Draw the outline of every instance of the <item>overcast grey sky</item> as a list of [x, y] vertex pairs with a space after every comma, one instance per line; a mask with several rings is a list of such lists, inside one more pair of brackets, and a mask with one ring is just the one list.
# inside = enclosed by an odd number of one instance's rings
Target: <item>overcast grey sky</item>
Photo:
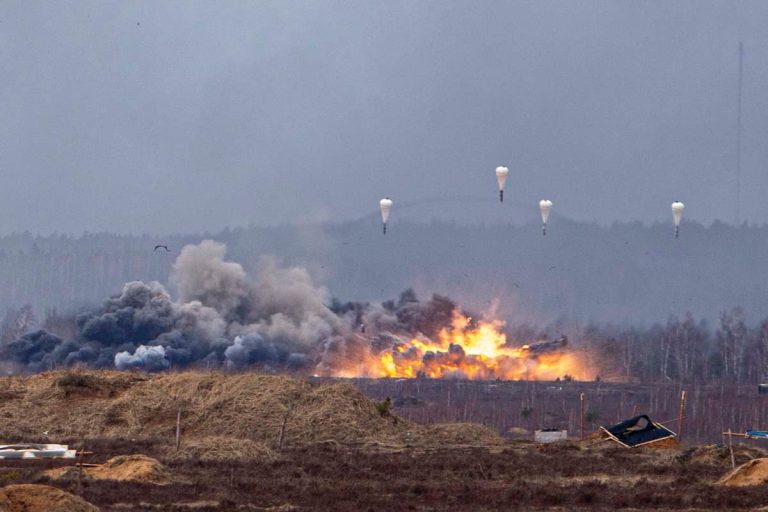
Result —
[[[375, 210], [382, 195], [404, 202], [439, 196], [489, 196], [488, 219], [516, 215], [496, 204], [494, 167], [502, 162], [509, 167], [508, 198], [527, 204], [549, 196], [558, 212], [580, 220], [669, 220], [669, 203], [678, 197], [687, 203], [686, 217], [707, 223], [717, 218], [734, 221], [737, 45], [744, 41], [743, 219], [759, 224], [768, 218], [768, 1], [637, 1], [344, 1], [161, 2], [115, 1], [39, 2], [19, 0], [0, 4], [0, 233], [24, 230], [43, 233], [55, 231], [188, 232], [234, 225], [353, 219]], [[424, 216], [462, 217], [450, 202], [424, 211]], [[485, 220], [486, 210], [474, 208], [472, 220]]]

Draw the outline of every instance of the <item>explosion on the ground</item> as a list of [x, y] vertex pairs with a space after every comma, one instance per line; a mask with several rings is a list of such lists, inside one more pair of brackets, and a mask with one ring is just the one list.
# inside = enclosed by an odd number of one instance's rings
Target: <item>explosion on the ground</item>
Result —
[[499, 321], [482, 321], [475, 323], [456, 309], [450, 325], [441, 329], [434, 340], [422, 335], [408, 338], [389, 333], [383, 333], [378, 337], [379, 344], [389, 345], [363, 369], [362, 374], [380, 377], [421, 377], [440, 378], [451, 377], [486, 380], [491, 379], [516, 380], [552, 380], [565, 376], [583, 378], [581, 368], [575, 355], [567, 350], [567, 337], [551, 341], [540, 341], [519, 346], [509, 346], [502, 330], [503, 324]]
[[282, 266], [271, 258], [264, 258], [253, 281], [239, 263], [225, 261], [226, 246], [212, 241], [184, 247], [174, 264], [170, 281], [179, 294], [176, 301], [161, 283], [128, 282], [120, 294], [105, 301], [101, 307], [76, 316], [76, 334], [68, 340], [46, 330], [33, 331], [0, 346], [0, 371], [32, 373], [56, 368], [79, 366], [157, 371], [172, 368], [198, 367], [235, 369], [260, 368], [275, 371], [296, 371], [332, 376], [409, 377], [455, 377], [475, 379], [552, 379], [568, 375], [581, 378], [580, 366], [564, 340], [531, 343], [533, 340], [508, 340], [498, 320], [475, 320], [448, 298], [436, 295], [424, 302], [408, 289], [397, 300], [376, 304], [329, 300], [327, 289], [315, 285], [306, 269]]

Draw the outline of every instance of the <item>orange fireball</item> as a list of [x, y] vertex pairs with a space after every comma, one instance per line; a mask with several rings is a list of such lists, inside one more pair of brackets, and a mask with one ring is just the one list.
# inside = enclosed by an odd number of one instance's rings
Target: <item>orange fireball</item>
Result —
[[[405, 339], [393, 336], [396, 340], [391, 348], [372, 358], [361, 372], [364, 376], [413, 378], [421, 376], [434, 378], [453, 377], [473, 379], [534, 380], [551, 380], [568, 375], [578, 379], [586, 378], [575, 354], [562, 348], [568, 340], [557, 342], [545, 342], [517, 347], [508, 346], [505, 334], [501, 330], [504, 323], [496, 321], [473, 323], [471, 318], [455, 312], [450, 326], [443, 328], [434, 340], [422, 336]], [[554, 344], [556, 349], [539, 349]]]

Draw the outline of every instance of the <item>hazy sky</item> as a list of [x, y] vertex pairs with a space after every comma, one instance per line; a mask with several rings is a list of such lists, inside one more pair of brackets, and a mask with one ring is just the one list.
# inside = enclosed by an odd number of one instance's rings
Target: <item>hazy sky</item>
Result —
[[[488, 196], [488, 207], [470, 209], [472, 221], [516, 216], [514, 208], [501, 209], [496, 201], [494, 167], [502, 162], [510, 168], [507, 197], [529, 205], [549, 196], [558, 212], [579, 220], [669, 220], [669, 203], [678, 197], [687, 203], [686, 216], [704, 222], [734, 219], [738, 42], [744, 41], [743, 219], [760, 224], [768, 218], [768, 1], [636, 1], [360, 1], [116, 1], [38, 2], [18, 0], [0, 2], [0, 233], [24, 230], [45, 233], [54, 231], [187, 232], [233, 225], [353, 219], [374, 210], [383, 194], [403, 203], [432, 197]], [[466, 201], [432, 203], [422, 215], [461, 219]]]

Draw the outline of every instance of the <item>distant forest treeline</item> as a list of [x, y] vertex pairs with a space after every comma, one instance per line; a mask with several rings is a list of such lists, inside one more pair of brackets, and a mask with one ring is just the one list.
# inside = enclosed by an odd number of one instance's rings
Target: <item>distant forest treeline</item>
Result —
[[[54, 331], [67, 336], [73, 313], [101, 302], [131, 280], [156, 280], [166, 284], [175, 257], [183, 245], [209, 238], [228, 244], [228, 257], [253, 273], [262, 255], [276, 255], [286, 264], [306, 266], [317, 281], [329, 289], [329, 299], [377, 301], [397, 297], [401, 291], [412, 286], [420, 296], [443, 293], [470, 311], [481, 312], [496, 307], [494, 315], [508, 321], [509, 330], [522, 338], [565, 333], [599, 347], [602, 360], [594, 362], [604, 373], [629, 379], [726, 379], [748, 383], [766, 377], [768, 365], [768, 227], [683, 224], [679, 241], [674, 239], [671, 225], [618, 224], [607, 227], [555, 218], [546, 237], [541, 236], [539, 225], [505, 225], [467, 226], [438, 222], [423, 224], [395, 222], [384, 237], [375, 218], [341, 224], [236, 228], [214, 233], [160, 237], [99, 234], [36, 237], [26, 233], [0, 237], [0, 309], [3, 313], [3, 339], [44, 323]], [[158, 243], [167, 244], [172, 252], [152, 249]]]
[[[715, 323], [722, 312], [740, 306], [753, 324], [768, 313], [768, 227], [733, 226], [717, 223], [708, 227], [684, 222], [679, 240], [674, 239], [671, 225], [619, 224], [607, 227], [555, 218], [545, 238], [537, 225], [462, 226], [448, 223], [415, 224], [393, 222], [385, 237], [375, 219], [318, 226], [284, 226], [229, 229], [216, 233], [171, 236], [88, 234], [76, 237], [58, 235], [39, 237], [24, 233], [0, 237], [0, 312], [30, 303], [38, 315], [51, 308], [67, 313], [96, 304], [120, 290], [125, 281], [156, 280], [166, 284], [174, 258], [185, 244], [211, 238], [228, 244], [228, 257], [253, 273], [262, 255], [272, 254], [288, 264], [306, 266], [317, 282], [326, 286], [331, 296], [346, 300], [382, 300], [395, 297], [403, 290], [412, 286], [419, 294], [444, 293], [474, 311], [484, 311], [498, 298], [499, 315], [509, 321], [545, 324], [559, 318], [636, 325], [666, 320], [669, 316], [689, 313]], [[167, 244], [173, 252], [152, 251], [157, 243]]]

